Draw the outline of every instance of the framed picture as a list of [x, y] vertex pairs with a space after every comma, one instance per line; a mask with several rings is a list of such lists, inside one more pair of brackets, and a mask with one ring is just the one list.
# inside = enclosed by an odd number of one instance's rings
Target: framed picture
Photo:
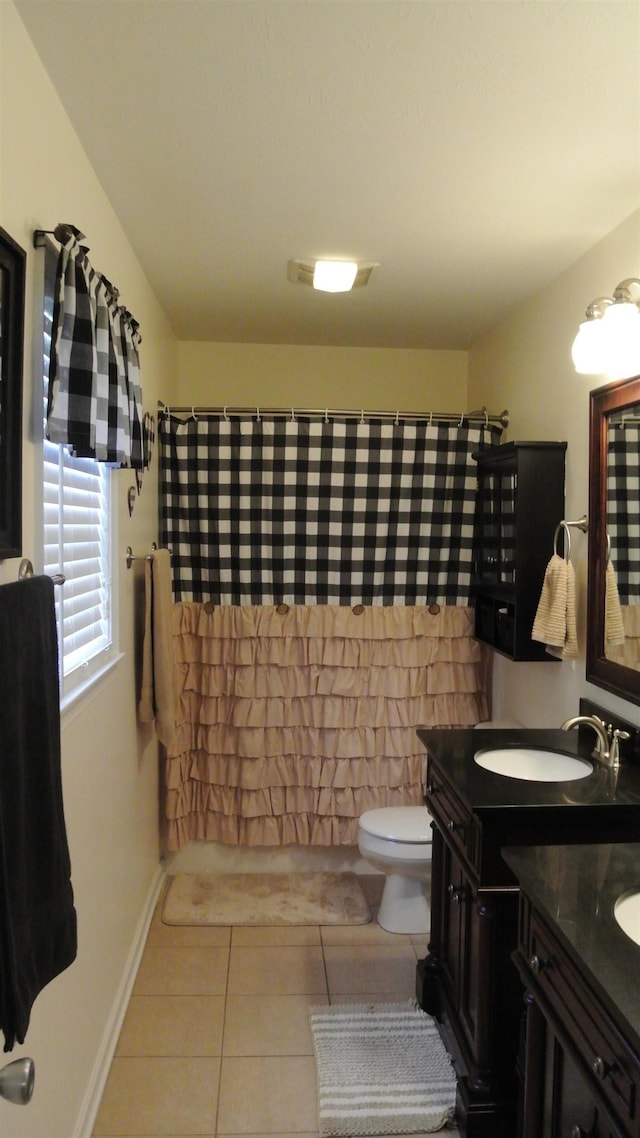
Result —
[[26, 252], [0, 227], [0, 559], [22, 556], [22, 391], [24, 340], [25, 275]]

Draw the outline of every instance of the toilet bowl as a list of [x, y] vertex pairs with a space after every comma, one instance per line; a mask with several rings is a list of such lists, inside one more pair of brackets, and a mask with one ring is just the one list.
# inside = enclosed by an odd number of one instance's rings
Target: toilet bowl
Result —
[[425, 806], [402, 806], [376, 809], [366, 812], [359, 819], [358, 844], [361, 855], [373, 867], [385, 873], [386, 879], [377, 919], [382, 928], [393, 933], [428, 933], [430, 914], [428, 898], [429, 892], [432, 835], [430, 826], [432, 818]]

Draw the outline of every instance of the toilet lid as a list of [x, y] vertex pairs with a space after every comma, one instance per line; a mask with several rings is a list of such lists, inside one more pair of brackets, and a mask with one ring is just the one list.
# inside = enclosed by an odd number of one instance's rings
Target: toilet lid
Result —
[[426, 807], [418, 806], [407, 806], [375, 809], [364, 813], [359, 820], [359, 824], [365, 831], [373, 836], [384, 838], [400, 842], [431, 842], [432, 838], [430, 827], [431, 817]]

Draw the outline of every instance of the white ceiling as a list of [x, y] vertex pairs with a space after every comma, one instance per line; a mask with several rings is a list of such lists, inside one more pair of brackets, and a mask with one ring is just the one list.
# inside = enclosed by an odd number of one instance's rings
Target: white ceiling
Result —
[[[635, 0], [49, 0], [16, 0], [16, 5], [87, 153], [179, 338], [245, 342], [463, 349], [520, 301], [546, 285], [640, 205], [640, 4]], [[367, 287], [339, 297], [288, 281], [287, 260], [329, 256], [381, 263]], [[638, 242], [625, 275], [640, 274]], [[48, 218], [42, 224], [70, 221], [83, 229], [83, 217]], [[618, 281], [602, 282], [608, 292]]]

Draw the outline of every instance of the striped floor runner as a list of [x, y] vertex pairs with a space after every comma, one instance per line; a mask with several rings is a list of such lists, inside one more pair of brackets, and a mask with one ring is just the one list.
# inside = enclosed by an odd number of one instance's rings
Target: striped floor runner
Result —
[[338, 1005], [310, 1008], [310, 1018], [317, 1070], [319, 1133], [320, 1137], [429, 1133], [442, 1129], [453, 1121], [456, 1084], [454, 1071], [433, 1019], [411, 1003]]

